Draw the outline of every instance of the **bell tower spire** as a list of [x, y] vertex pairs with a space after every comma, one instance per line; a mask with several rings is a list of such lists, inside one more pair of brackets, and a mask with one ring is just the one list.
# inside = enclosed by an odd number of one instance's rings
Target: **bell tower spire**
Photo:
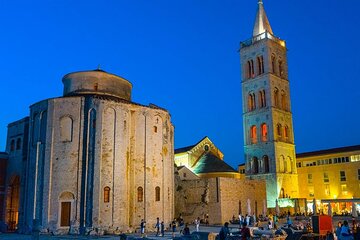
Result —
[[265, 32], [268, 32], [273, 35], [272, 29], [269, 22], [263, 5], [263, 1], [262, 0], [258, 0], [258, 8], [256, 16], [255, 21], [253, 32], [253, 37], [257, 36]]

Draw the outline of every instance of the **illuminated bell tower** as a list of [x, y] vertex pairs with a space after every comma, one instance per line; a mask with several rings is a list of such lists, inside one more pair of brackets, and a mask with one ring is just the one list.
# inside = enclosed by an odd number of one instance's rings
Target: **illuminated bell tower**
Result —
[[287, 198], [298, 198], [298, 182], [296, 164], [296, 159], [290, 98], [290, 92], [288, 76], [287, 59], [286, 53], [287, 51], [285, 42], [274, 35], [265, 12], [262, 0], [259, 0], [257, 13], [252, 38], [240, 43], [240, 53], [243, 107], [243, 115], [245, 163], [245, 169], [246, 177], [250, 179], [265, 179], [267, 191], [267, 206], [271, 208], [275, 207], [276, 199]]

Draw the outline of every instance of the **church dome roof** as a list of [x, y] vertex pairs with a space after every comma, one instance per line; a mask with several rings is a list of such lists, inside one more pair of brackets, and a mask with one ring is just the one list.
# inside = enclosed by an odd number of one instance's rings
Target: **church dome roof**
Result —
[[80, 71], [67, 74], [63, 77], [62, 81], [64, 85], [64, 90], [63, 95], [68, 96], [90, 94], [104, 95], [111, 96], [123, 99], [131, 102], [131, 96], [132, 84], [127, 80], [121, 77], [107, 72], [99, 69], [94, 70], [86, 71]]

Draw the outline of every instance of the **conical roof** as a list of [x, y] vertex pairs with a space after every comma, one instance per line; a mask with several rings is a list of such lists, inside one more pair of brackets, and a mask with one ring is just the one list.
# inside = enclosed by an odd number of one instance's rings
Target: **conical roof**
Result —
[[254, 37], [265, 32], [268, 32], [272, 34], [273, 35], [272, 29], [269, 22], [263, 5], [263, 1], [261, 0], [259, 0], [258, 3], [258, 8], [254, 26], [253, 33], [253, 37]]

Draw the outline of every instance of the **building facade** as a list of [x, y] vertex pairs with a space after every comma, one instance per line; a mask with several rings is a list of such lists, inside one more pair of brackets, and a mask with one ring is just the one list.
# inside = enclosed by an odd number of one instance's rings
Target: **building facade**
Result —
[[240, 179], [241, 174], [224, 162], [224, 155], [207, 136], [195, 144], [187, 147], [180, 148], [175, 150], [175, 162], [178, 170], [175, 175], [175, 194], [176, 198], [175, 207], [175, 212], [176, 216], [182, 215], [185, 221], [190, 222], [199, 217], [203, 222], [207, 221], [212, 224], [223, 224], [239, 214], [257, 215], [266, 213], [267, 209], [266, 200], [266, 188], [264, 180], [256, 180]]
[[[158, 217], [168, 223], [173, 218], [174, 210], [174, 173], [173, 142], [174, 130], [169, 114], [166, 110], [154, 105], [144, 106], [131, 101], [131, 83], [121, 77], [99, 70], [69, 73], [63, 78], [64, 95], [61, 97], [44, 100], [30, 106], [30, 116], [28, 120], [28, 145], [26, 167], [26, 180], [20, 191], [18, 211], [22, 212], [17, 221], [20, 232], [25, 232], [34, 227], [39, 227], [42, 232], [50, 232], [56, 234], [69, 233], [84, 233], [99, 234], [125, 231], [137, 227], [141, 219], [146, 219], [151, 225]], [[13, 166], [14, 159], [11, 153], [13, 140], [9, 134], [10, 152], [8, 170]], [[19, 122], [13, 124], [19, 127]]]
[[329, 204], [331, 204], [331, 209], [334, 214], [338, 214], [353, 213], [353, 207], [355, 207], [357, 212], [360, 213], [360, 145], [338, 148], [337, 148], [297, 154], [297, 165], [300, 189], [299, 196], [307, 199], [309, 205], [308, 209], [313, 209], [310, 207], [313, 203], [314, 198], [315, 199], [319, 210], [328, 213]]
[[5, 204], [4, 206], [5, 212], [0, 218], [6, 223], [9, 230], [13, 231], [17, 229], [17, 225], [23, 220], [24, 208], [24, 200], [25, 194], [24, 189], [26, 177], [28, 142], [29, 118], [25, 117], [8, 125], [7, 140], [6, 152], [8, 153], [8, 162], [6, 170], [5, 188], [6, 194]]
[[204, 138], [194, 145], [189, 146], [177, 149], [175, 149], [175, 163], [179, 171], [183, 172], [182, 178], [188, 179], [187, 175], [194, 178], [192, 174], [186, 174], [186, 172], [190, 171], [198, 177], [201, 178], [226, 177], [227, 178], [239, 178], [240, 176], [238, 172], [226, 163], [223, 159], [224, 155], [215, 145], [208, 137], [204, 137]]
[[276, 199], [281, 198], [298, 198], [298, 183], [292, 117], [290, 99], [290, 92], [288, 76], [287, 57], [286, 53], [287, 51], [285, 42], [274, 35], [264, 9], [263, 2], [258, 0], [258, 9], [254, 26], [252, 38], [241, 43], [240, 48], [241, 76], [242, 85], [243, 111], [244, 142], [245, 162], [245, 171], [247, 179], [262, 179], [266, 180], [267, 202], [268, 207], [274, 208]]

